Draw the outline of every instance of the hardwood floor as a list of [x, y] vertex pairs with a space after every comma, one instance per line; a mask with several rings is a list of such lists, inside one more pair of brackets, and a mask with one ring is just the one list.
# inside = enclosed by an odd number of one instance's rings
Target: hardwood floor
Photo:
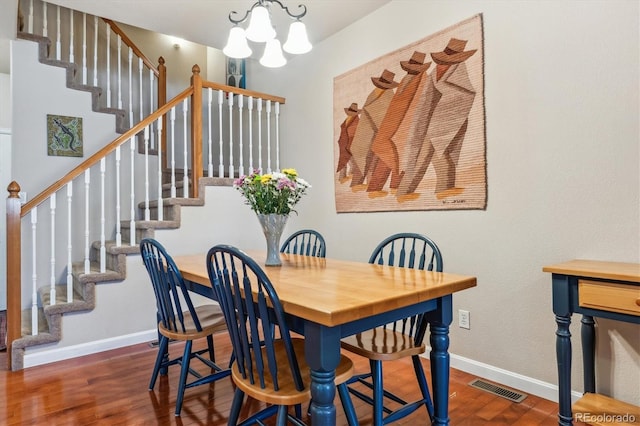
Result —
[[[173, 415], [179, 366], [170, 369], [169, 375], [160, 378], [154, 391], [148, 391], [149, 378], [157, 350], [146, 343], [129, 347], [13, 372], [6, 371], [6, 352], [0, 353], [0, 384], [5, 393], [0, 401], [0, 423], [9, 425], [225, 425], [233, 391], [231, 379], [227, 377], [216, 383], [186, 390], [181, 418]], [[450, 409], [451, 426], [504, 425], [557, 425], [557, 404], [531, 395], [519, 403], [512, 403], [504, 398], [467, 386], [475, 377], [457, 370], [451, 370]], [[418, 392], [410, 362], [404, 361], [385, 364], [385, 385], [403, 395]], [[228, 360], [230, 352], [229, 336], [220, 334], [215, 338], [218, 361]], [[361, 425], [371, 425], [370, 407], [354, 397], [354, 401]], [[426, 411], [421, 410], [394, 424], [401, 425], [425, 424]], [[363, 359], [352, 355], [357, 371], [365, 371], [369, 363]], [[243, 415], [264, 406], [258, 402], [245, 403]], [[346, 424], [341, 406], [337, 400], [337, 424]], [[170, 344], [171, 354], [182, 352], [182, 344]], [[428, 361], [424, 360], [425, 368], [428, 373]]]

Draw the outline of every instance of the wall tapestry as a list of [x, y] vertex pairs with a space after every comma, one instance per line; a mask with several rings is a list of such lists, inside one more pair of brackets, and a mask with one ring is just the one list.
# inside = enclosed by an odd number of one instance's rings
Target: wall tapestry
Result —
[[479, 14], [430, 36], [392, 52], [334, 78], [334, 160], [336, 212], [358, 212], [469, 209], [485, 209], [487, 196], [485, 116], [484, 109], [484, 59], [482, 18]]
[[48, 156], [83, 157], [82, 118], [78, 117], [72, 117], [47, 114], [47, 136]]

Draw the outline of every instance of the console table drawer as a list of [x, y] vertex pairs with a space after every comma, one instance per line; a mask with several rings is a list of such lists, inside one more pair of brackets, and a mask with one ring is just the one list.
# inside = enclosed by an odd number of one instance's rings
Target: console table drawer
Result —
[[640, 316], [640, 286], [584, 280], [579, 280], [578, 285], [578, 300], [581, 307], [597, 309]]

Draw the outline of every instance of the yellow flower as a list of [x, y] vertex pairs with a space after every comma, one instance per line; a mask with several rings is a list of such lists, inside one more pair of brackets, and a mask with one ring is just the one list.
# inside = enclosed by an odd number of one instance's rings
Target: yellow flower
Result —
[[296, 169], [291, 168], [289, 169], [284, 169], [283, 168], [282, 173], [290, 176], [293, 178], [295, 178], [297, 177], [297, 173]]
[[271, 174], [263, 174], [261, 178], [261, 183], [264, 184], [268, 183], [272, 178]]

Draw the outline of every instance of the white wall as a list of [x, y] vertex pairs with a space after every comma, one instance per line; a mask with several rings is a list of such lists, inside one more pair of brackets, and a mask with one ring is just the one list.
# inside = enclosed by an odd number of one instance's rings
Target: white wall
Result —
[[[11, 99], [10, 78], [10, 74], [0, 74], [0, 187], [5, 195], [0, 202], [0, 234], [2, 237], [0, 240], [0, 271], [6, 271], [6, 237], [6, 221], [5, 217], [6, 211], [6, 189], [11, 181], [11, 131], [10, 127], [11, 123]], [[0, 310], [6, 309], [6, 273], [0, 274]]]
[[[394, 232], [413, 231], [429, 234], [442, 248], [446, 271], [478, 276], [478, 286], [454, 296], [454, 308], [471, 311], [471, 331], [452, 326], [450, 351], [455, 355], [556, 385], [555, 323], [551, 305], [551, 275], [541, 271], [543, 266], [576, 258], [640, 262], [639, 85], [639, 3], [635, 1], [447, 1], [395, 0], [277, 70], [252, 69], [248, 88], [286, 96], [281, 129], [283, 140], [282, 167], [295, 167], [314, 187], [300, 205], [300, 224], [318, 229], [327, 239], [329, 256], [365, 261], [378, 241]], [[432, 211], [353, 214], [336, 214], [334, 199], [332, 105], [333, 77], [479, 13], [483, 13], [485, 41], [485, 89], [488, 177], [488, 205], [485, 211]], [[640, 335], [637, 326], [598, 319], [598, 391], [638, 405], [640, 398]], [[582, 390], [578, 315], [571, 326], [574, 337], [573, 389]]]

